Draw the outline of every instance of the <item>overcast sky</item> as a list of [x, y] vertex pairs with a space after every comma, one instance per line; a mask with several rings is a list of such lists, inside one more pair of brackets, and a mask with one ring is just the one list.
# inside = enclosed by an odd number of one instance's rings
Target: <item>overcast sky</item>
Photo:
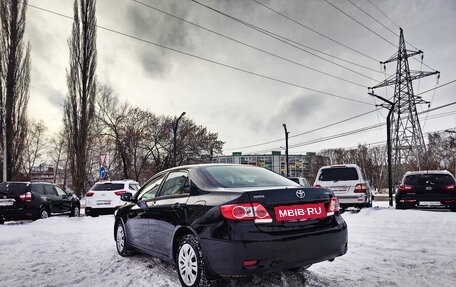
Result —
[[[98, 56], [97, 77], [100, 84], [109, 86], [121, 100], [159, 115], [178, 116], [185, 111], [185, 117], [219, 134], [219, 139], [225, 142], [224, 154], [240, 151], [244, 153], [268, 153], [272, 150], [282, 150], [285, 145], [283, 123], [289, 131], [290, 154], [317, 152], [326, 148], [350, 148], [362, 144], [378, 144], [386, 140], [386, 109], [375, 110], [379, 101], [368, 95], [368, 87], [375, 86], [386, 78], [378, 62], [387, 60], [397, 52], [399, 40], [399, 27], [403, 28], [407, 50], [424, 50], [424, 66], [418, 58], [409, 60], [411, 69], [429, 71], [437, 70], [441, 72], [439, 86], [456, 80], [456, 1], [452, 0], [327, 0], [289, 1], [269, 0], [194, 1], [186, 0], [97, 0], [97, 46]], [[71, 33], [74, 0], [29, 0], [25, 39], [31, 43], [32, 75], [30, 90], [29, 112], [32, 119], [44, 121], [51, 133], [62, 128], [63, 100], [67, 93], [66, 76], [69, 53], [67, 42]], [[456, 104], [420, 116], [423, 133], [427, 133], [456, 127]], [[431, 102], [430, 108], [436, 108], [456, 101], [456, 81], [438, 89], [421, 95], [426, 100]], [[436, 75], [414, 81], [415, 95], [436, 87]], [[375, 89], [376, 94], [390, 99], [395, 92], [392, 87]], [[330, 140], [320, 140], [376, 125], [380, 127]], [[395, 73], [396, 63], [386, 65], [387, 76]], [[428, 109], [428, 105], [418, 105], [418, 112]], [[336, 123], [359, 115], [363, 115], [342, 123]]]

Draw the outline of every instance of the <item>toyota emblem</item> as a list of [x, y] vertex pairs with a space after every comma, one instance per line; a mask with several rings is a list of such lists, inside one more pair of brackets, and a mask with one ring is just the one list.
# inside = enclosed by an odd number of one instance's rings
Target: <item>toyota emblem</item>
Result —
[[301, 199], [305, 197], [305, 192], [303, 190], [299, 190], [297, 192], [296, 190], [296, 195], [298, 198], [302, 198]]

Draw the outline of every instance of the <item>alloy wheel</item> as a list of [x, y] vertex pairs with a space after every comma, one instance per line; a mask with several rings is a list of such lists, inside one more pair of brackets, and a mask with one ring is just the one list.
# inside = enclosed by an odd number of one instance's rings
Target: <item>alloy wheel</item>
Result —
[[179, 252], [178, 261], [178, 266], [181, 277], [184, 282], [187, 286], [192, 286], [195, 282], [197, 278], [198, 272], [198, 262], [196, 254], [194, 248], [190, 244], [186, 243], [182, 247]]
[[116, 238], [116, 242], [118, 251], [123, 251], [125, 247], [125, 234], [124, 232], [123, 227], [120, 223], [117, 228]]

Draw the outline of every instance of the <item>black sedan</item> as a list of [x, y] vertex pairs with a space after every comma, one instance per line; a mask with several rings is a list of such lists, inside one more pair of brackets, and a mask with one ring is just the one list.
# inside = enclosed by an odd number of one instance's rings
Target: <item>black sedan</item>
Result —
[[330, 190], [322, 188], [305, 188], [282, 176], [263, 168], [243, 165], [205, 164], [178, 167], [166, 170], [153, 176], [134, 196], [130, 193], [123, 194], [121, 198], [129, 203], [118, 209], [115, 214], [114, 236], [118, 252], [122, 256], [130, 255], [137, 251], [156, 256], [177, 265], [178, 275], [182, 286], [203, 286], [220, 276], [245, 275], [288, 270], [297, 270], [315, 263], [327, 260], [331, 261], [347, 252], [347, 226], [340, 214], [338, 200]]

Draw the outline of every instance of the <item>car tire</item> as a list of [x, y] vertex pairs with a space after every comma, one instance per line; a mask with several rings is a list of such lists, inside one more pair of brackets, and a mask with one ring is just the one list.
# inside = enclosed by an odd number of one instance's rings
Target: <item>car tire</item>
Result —
[[78, 206], [74, 206], [71, 210], [71, 211], [69, 215], [71, 217], [80, 217], [80, 207]]
[[38, 214], [37, 220], [38, 219], [46, 219], [50, 217], [50, 214], [48, 209], [46, 208], [41, 208]]
[[129, 243], [128, 240], [124, 225], [123, 226], [122, 222], [118, 222], [116, 225], [116, 231], [115, 229], [116, 239], [116, 247], [119, 254], [120, 255], [126, 257], [126, 256], [130, 256], [134, 254], [134, 250]]
[[0, 217], [0, 225], [3, 225], [5, 221], [3, 217], [1, 215]]
[[409, 209], [407, 207], [402, 204], [396, 203], [396, 209], [402, 210]]
[[456, 205], [451, 205], [450, 207], [450, 211], [455, 212], [456, 212]]
[[207, 277], [207, 272], [204, 257], [201, 249], [198, 242], [197, 238], [193, 235], [186, 235], [180, 239], [175, 257], [177, 267], [177, 271], [179, 279], [182, 285], [187, 287], [210, 286], [211, 282]]

